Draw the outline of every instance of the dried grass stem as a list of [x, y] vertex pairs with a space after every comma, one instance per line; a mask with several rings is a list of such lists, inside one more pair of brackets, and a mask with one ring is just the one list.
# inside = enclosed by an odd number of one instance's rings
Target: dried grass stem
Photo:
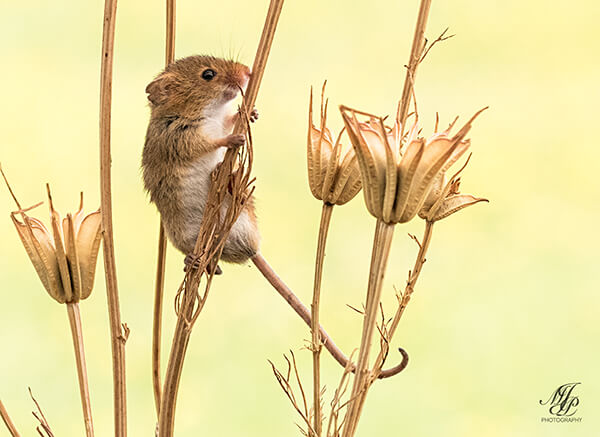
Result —
[[397, 116], [399, 122], [404, 126], [408, 113], [409, 107], [413, 93], [416, 71], [418, 66], [421, 61], [426, 42], [425, 37], [425, 32], [431, 4], [431, 0], [421, 0], [411, 51], [407, 67], [402, 94]]
[[[152, 373], [153, 389], [157, 419], [159, 415], [162, 391], [161, 376], [161, 369], [162, 321], [162, 313], [164, 290], [166, 255], [167, 242], [163, 224], [161, 219], [159, 227], [157, 265], [155, 285], [155, 291], [153, 315], [152, 344]], [[174, 61], [175, 41], [175, 26], [176, 0], [166, 0], [166, 31], [165, 54], [165, 67]]]
[[357, 398], [363, 395], [368, 388], [369, 378], [369, 356], [381, 301], [381, 292], [389, 254], [393, 237], [394, 225], [387, 224], [379, 219], [376, 225], [372, 254], [362, 334], [353, 386], [350, 397], [353, 401], [349, 405], [344, 424], [343, 437], [350, 437], [354, 435], [361, 411], [361, 405]]
[[[419, 249], [413, 268], [410, 272], [408, 281], [400, 298], [400, 302], [395, 314], [387, 329], [387, 339], [390, 340], [394, 335], [406, 307], [410, 300], [423, 266], [426, 260], [426, 254], [430, 244], [431, 240], [434, 222], [426, 221], [423, 239], [420, 243], [418, 241]], [[373, 379], [376, 379], [385, 361], [385, 355], [383, 350], [379, 353], [374, 366]]]
[[74, 348], [80, 394], [82, 406], [85, 428], [87, 437], [93, 437], [94, 433], [91, 407], [85, 355], [84, 348], [82, 326], [79, 308], [79, 304], [77, 302], [66, 304]]
[[0, 399], [0, 415], [2, 418], [12, 437], [20, 437], [20, 435], [17, 430], [8, 413], [4, 405]]
[[320, 322], [319, 317], [321, 286], [326, 242], [331, 218], [333, 210], [333, 205], [324, 202], [322, 209], [315, 265], [314, 286], [313, 290], [311, 327], [312, 335], [313, 373], [313, 419], [314, 423], [313, 428], [316, 436], [320, 437], [322, 433], [321, 389], [320, 374], [320, 356], [322, 345], [320, 335]]
[[115, 437], [126, 437], [127, 430], [126, 382], [125, 373], [125, 337], [121, 320], [117, 280], [112, 219], [111, 168], [111, 115], [112, 81], [116, 4], [116, 0], [105, 0], [101, 64], [100, 113], [100, 149], [101, 207], [104, 262], [111, 340], [113, 377]]

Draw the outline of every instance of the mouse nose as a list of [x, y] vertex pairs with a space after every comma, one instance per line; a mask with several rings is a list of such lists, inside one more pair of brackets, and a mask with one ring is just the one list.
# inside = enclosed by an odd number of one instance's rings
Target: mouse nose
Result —
[[251, 76], [251, 72], [249, 68], [247, 66], [246, 68], [242, 70], [240, 80], [242, 88], [244, 89], [246, 88], [248, 83]]

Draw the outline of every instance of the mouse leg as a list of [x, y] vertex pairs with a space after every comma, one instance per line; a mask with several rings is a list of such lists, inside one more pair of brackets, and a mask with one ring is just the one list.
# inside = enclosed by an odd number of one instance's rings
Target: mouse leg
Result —
[[[199, 267], [199, 259], [193, 256], [193, 254], [187, 254], [184, 260], [184, 271], [187, 272], [190, 268], [196, 271]], [[220, 275], [223, 273], [221, 268], [217, 264], [214, 274], [216, 275]], [[207, 273], [211, 275], [211, 271], [210, 267], [207, 267]]]

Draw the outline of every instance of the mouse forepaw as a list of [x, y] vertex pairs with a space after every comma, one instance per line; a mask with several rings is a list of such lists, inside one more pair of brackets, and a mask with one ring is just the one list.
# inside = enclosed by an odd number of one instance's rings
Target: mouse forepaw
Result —
[[245, 145], [246, 139], [244, 134], [232, 134], [223, 138], [218, 141], [218, 145], [229, 148], [237, 148]]

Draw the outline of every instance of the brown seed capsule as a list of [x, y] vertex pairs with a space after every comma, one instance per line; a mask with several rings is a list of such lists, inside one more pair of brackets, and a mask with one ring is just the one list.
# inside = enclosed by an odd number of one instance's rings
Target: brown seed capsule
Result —
[[330, 130], [326, 127], [327, 109], [327, 102], [323, 103], [324, 83], [321, 99], [320, 128], [315, 127], [313, 123], [313, 101], [311, 88], [309, 112], [309, 123], [307, 149], [309, 184], [314, 196], [318, 199], [330, 204], [342, 205], [354, 198], [361, 188], [360, 171], [357, 158], [351, 146], [342, 157], [342, 149], [341, 138], [344, 128], [339, 134], [334, 144]]
[[[86, 215], [83, 211], [83, 192], [81, 195], [80, 208], [74, 215], [68, 214], [66, 218], [61, 221], [58, 212], [54, 209], [49, 187], [47, 185], [51, 222], [51, 232], [47, 229], [41, 221], [26, 214], [31, 208], [10, 213], [18, 234], [33, 265], [45, 288], [52, 298], [61, 303], [72, 303], [88, 297], [91, 293], [93, 286], [96, 264], [101, 238], [101, 216], [99, 210]], [[22, 221], [17, 218], [20, 214]]]
[[[390, 224], [408, 222], [422, 209], [435, 186], [443, 183], [443, 174], [469, 149], [470, 141], [464, 139], [471, 127], [471, 123], [481, 110], [453, 136], [449, 137], [449, 130], [435, 134], [427, 140], [417, 137], [416, 122], [404, 137], [402, 128], [397, 120], [392, 128], [385, 126], [383, 118], [342, 106], [341, 112], [360, 165], [366, 204], [372, 215]], [[357, 115], [369, 118], [366, 122], [359, 122]]]

